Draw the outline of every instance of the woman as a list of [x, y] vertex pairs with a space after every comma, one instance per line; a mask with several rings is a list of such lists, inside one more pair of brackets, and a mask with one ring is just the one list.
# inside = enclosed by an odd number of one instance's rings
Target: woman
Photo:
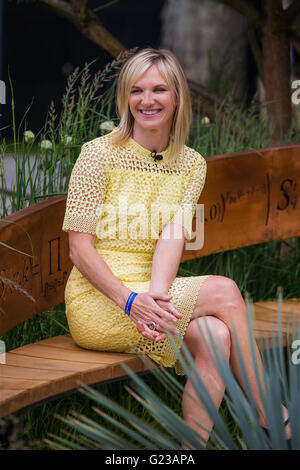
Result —
[[[117, 105], [120, 118], [119, 128], [111, 133], [84, 144], [72, 172], [70, 180], [63, 230], [69, 232], [70, 257], [74, 265], [67, 283], [65, 293], [66, 313], [72, 337], [79, 346], [90, 349], [131, 353], [137, 351], [146, 354], [158, 364], [175, 368], [176, 374], [184, 374], [166, 332], [180, 335], [195, 361], [195, 365], [218, 410], [224, 393], [224, 385], [209, 351], [205, 346], [209, 341], [209, 331], [222, 354], [226, 356], [239, 382], [244, 386], [239, 364], [234, 329], [246, 362], [248, 377], [262, 425], [266, 424], [252, 363], [246, 307], [237, 285], [227, 277], [211, 275], [180, 278], [176, 276], [185, 242], [192, 239], [192, 218], [187, 215], [188, 206], [194, 212], [205, 181], [206, 171], [206, 160], [194, 150], [185, 145], [191, 122], [191, 104], [187, 83], [180, 64], [171, 52], [164, 50], [145, 49], [132, 56], [123, 67], [118, 80]], [[197, 399], [188, 377], [183, 396], [182, 406], [185, 422], [198, 431], [205, 444], [208, 439], [213, 423]], [[256, 346], [256, 358], [262, 375], [261, 357]], [[153, 216], [154, 208], [163, 209], [158, 218]], [[283, 419], [287, 419], [287, 411], [283, 406]], [[198, 427], [194, 420], [198, 420], [205, 429]], [[178, 339], [174, 336], [175, 343], [180, 346]], [[199, 330], [205, 335], [202, 339]]]

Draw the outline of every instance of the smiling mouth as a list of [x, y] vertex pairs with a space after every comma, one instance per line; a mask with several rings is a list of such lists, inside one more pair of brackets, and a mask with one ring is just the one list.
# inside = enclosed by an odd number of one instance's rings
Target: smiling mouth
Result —
[[158, 115], [161, 111], [161, 109], [151, 110], [141, 110], [140, 108], [139, 113], [144, 116], [151, 117]]

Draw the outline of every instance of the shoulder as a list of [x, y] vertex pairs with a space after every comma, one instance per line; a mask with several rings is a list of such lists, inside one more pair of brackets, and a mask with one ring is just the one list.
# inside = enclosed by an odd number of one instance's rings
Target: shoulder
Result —
[[86, 142], [82, 145], [82, 150], [96, 153], [100, 154], [101, 153], [105, 153], [107, 149], [111, 146], [109, 136], [109, 135], [110, 134], [99, 137], [98, 137]]
[[109, 134], [103, 136], [97, 137], [82, 144], [81, 148], [80, 153], [77, 159], [78, 163], [81, 162], [90, 163], [98, 167], [101, 167], [108, 162], [108, 156], [110, 161], [114, 153], [114, 150], [109, 138]]
[[207, 164], [205, 159], [199, 152], [192, 148], [186, 145], [185, 144], [183, 149], [184, 155], [184, 159], [186, 164], [194, 170], [199, 167], [203, 169], [206, 169]]

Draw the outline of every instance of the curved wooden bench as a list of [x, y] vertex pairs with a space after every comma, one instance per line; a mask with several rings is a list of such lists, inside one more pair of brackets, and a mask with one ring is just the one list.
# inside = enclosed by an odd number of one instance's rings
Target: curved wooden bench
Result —
[[[299, 200], [300, 177], [300, 145], [211, 157], [207, 158], [208, 168], [207, 181], [199, 202], [204, 204], [205, 230], [205, 240], [203, 249], [184, 250], [181, 261], [253, 244], [300, 236], [300, 204]], [[56, 196], [17, 212], [6, 218], [6, 222], [0, 222], [0, 241], [20, 251], [12, 251], [0, 245], [0, 275], [16, 282], [30, 294], [31, 298], [21, 293], [11, 285], [0, 283], [0, 308], [6, 312], [0, 315], [0, 335], [31, 317], [63, 302], [65, 284], [72, 267], [68, 254], [68, 235], [61, 230], [65, 209], [66, 196]], [[125, 376], [120, 363], [126, 363], [134, 372], [143, 372], [147, 370], [142, 360], [135, 355], [98, 352], [85, 350], [75, 345], [70, 335], [62, 335], [18, 348], [6, 353], [6, 364], [0, 364], [0, 417], [4, 416], [45, 399], [49, 399], [76, 389], [81, 383], [92, 384]], [[254, 334], [261, 348], [266, 347], [265, 340], [271, 338], [272, 327], [277, 321], [277, 301], [254, 303]], [[289, 334], [293, 313], [300, 322], [300, 298], [283, 301], [283, 345], [290, 344], [291, 338]], [[194, 228], [198, 227], [195, 219]]]

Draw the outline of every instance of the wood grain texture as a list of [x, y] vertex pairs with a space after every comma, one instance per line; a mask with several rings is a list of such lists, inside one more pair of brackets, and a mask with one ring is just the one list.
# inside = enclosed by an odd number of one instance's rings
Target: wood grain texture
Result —
[[126, 364], [133, 372], [140, 372], [146, 370], [144, 363], [137, 355], [131, 354], [109, 353], [84, 350], [76, 345], [68, 334], [67, 336], [60, 336], [21, 347], [6, 353], [6, 364], [0, 364], [0, 417], [7, 415], [26, 406], [77, 388], [84, 384], [91, 384], [127, 375], [120, 364]]

